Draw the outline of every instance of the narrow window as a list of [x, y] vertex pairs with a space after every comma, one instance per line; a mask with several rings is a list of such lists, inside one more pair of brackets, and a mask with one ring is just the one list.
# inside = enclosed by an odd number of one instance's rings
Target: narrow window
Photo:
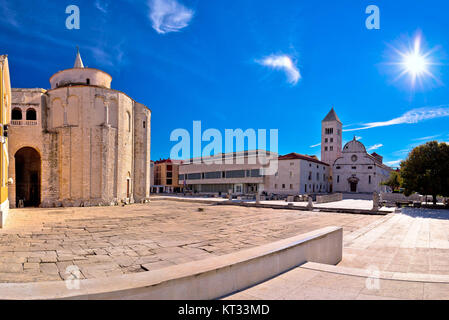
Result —
[[90, 80], [88, 77], [86, 80], [87, 85], [90, 85]]
[[146, 128], [146, 123], [147, 122], [143, 121], [143, 128]]
[[371, 176], [369, 176], [369, 184], [371, 184]]

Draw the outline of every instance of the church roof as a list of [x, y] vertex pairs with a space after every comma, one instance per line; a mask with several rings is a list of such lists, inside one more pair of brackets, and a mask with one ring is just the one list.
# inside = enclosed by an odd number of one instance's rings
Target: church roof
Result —
[[323, 122], [337, 121], [341, 123], [341, 122], [336, 113], [333, 107], [332, 108], [327, 115], [322, 121]]
[[297, 159], [309, 161], [324, 165], [328, 166], [330, 165], [326, 163], [319, 160], [314, 156], [312, 156], [304, 155], [293, 152], [294, 153], [291, 153], [281, 156], [278, 157], [278, 160], [295, 160]]
[[77, 49], [77, 53], [74, 65], [74, 68], [84, 68], [84, 67], [80, 54], [78, 47]]

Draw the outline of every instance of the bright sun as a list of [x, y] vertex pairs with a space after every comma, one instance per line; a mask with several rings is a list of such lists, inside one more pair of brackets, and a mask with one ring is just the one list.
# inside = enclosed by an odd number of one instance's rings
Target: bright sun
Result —
[[414, 52], [414, 53], [405, 56], [404, 61], [404, 65], [407, 71], [414, 77], [422, 75], [424, 73], [428, 72], [428, 65], [429, 63], [424, 56], [419, 53]]
[[401, 51], [394, 49], [400, 55], [401, 59], [397, 64], [400, 68], [400, 73], [397, 79], [403, 76], [408, 74], [410, 78], [412, 86], [413, 88], [417, 82], [422, 83], [425, 77], [430, 77], [438, 81], [432, 73], [430, 69], [432, 65], [437, 65], [431, 60], [430, 55], [433, 51], [423, 52], [421, 48], [421, 36], [417, 35], [414, 40], [413, 47], [406, 51]]

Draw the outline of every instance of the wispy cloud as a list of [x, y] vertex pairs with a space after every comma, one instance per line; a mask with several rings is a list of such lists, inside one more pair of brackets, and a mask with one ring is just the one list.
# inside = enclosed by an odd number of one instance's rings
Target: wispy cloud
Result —
[[402, 160], [403, 159], [398, 159], [400, 160], [397, 160], [385, 162], [386, 165], [391, 166], [398, 166]]
[[0, 0], [0, 11], [1, 21], [5, 22], [9, 25], [16, 28], [19, 27], [19, 23], [17, 18], [17, 14], [10, 6], [10, 2], [9, 4], [7, 0]]
[[382, 145], [384, 144], [376, 144], [367, 148], [367, 151], [373, 151], [378, 149], [384, 146]]
[[419, 141], [432, 140], [436, 138], [441, 136], [441, 134], [436, 135], [423, 137], [412, 139], [412, 141]]
[[175, 0], [149, 0], [150, 14], [149, 16], [152, 22], [152, 26], [158, 33], [163, 34], [170, 32], [177, 32], [184, 28], [188, 26], [194, 15], [194, 11], [186, 7]]
[[281, 70], [285, 72], [288, 78], [288, 82], [294, 85], [298, 82], [301, 77], [299, 70], [290, 57], [286, 55], [271, 55], [266, 57], [261, 60], [257, 60], [257, 64], [258, 63], [264, 66], [270, 67], [274, 69]]
[[96, 8], [105, 14], [109, 12], [108, 11], [109, 3], [103, 0], [95, 0], [95, 2], [94, 4]]
[[445, 117], [449, 116], [449, 105], [442, 105], [440, 106], [432, 107], [428, 107], [413, 109], [396, 118], [387, 121], [367, 123], [358, 128], [349, 129], [345, 129], [342, 131], [353, 131], [369, 129], [371, 128], [388, 126], [402, 124], [412, 124], [431, 119]]
[[311, 145], [310, 148], [312, 148], [316, 147], [321, 146], [321, 143], [319, 143], [317, 144]]

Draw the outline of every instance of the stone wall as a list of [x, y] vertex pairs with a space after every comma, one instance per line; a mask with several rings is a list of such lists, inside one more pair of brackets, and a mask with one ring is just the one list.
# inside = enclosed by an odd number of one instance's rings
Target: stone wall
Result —
[[335, 194], [323, 195], [317, 195], [316, 199], [316, 203], [323, 203], [334, 202], [343, 200], [343, 194], [341, 193], [333, 193]]

